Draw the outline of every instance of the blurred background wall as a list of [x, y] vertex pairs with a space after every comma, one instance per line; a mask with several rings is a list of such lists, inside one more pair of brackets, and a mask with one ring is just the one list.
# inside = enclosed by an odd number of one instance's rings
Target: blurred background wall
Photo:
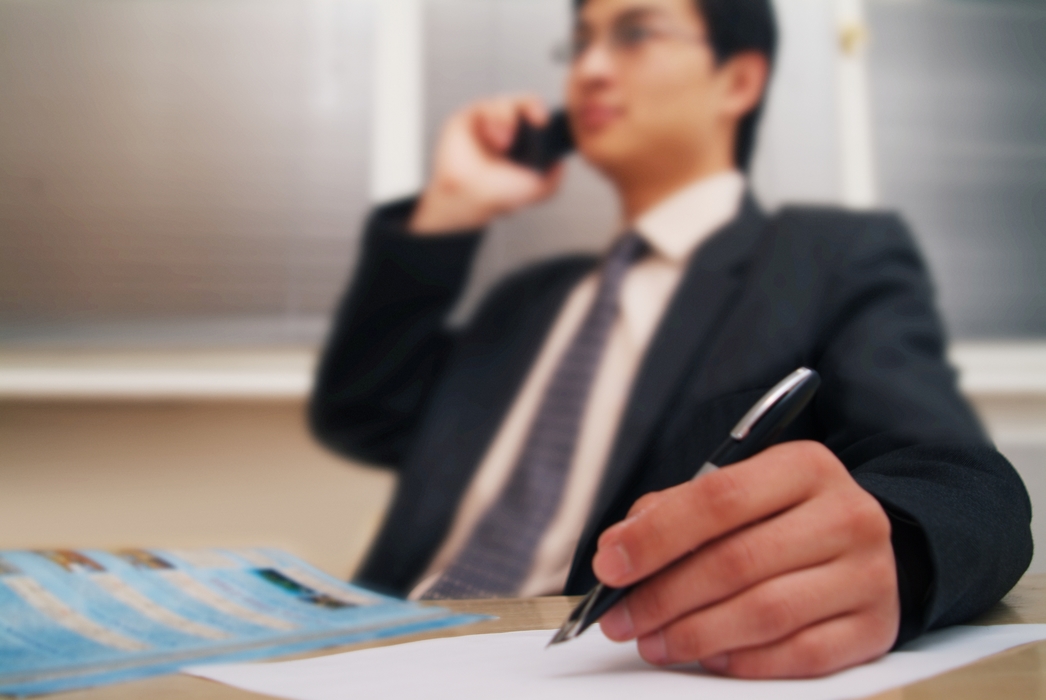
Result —
[[[329, 456], [309, 441], [300, 417], [316, 351], [353, 265], [362, 219], [372, 204], [419, 188], [440, 123], [463, 102], [495, 92], [528, 90], [558, 103], [565, 68], [552, 59], [570, 33], [569, 0], [0, 0], [0, 546], [278, 543], [341, 575], [348, 575], [376, 525], [393, 483], [388, 475]], [[751, 181], [764, 205], [802, 202], [899, 208], [915, 230], [934, 274], [964, 385], [1005, 453], [1017, 464], [1037, 503], [1046, 507], [1046, 77], [1046, 1], [1023, 0], [777, 0], [783, 42]], [[572, 157], [564, 189], [553, 201], [499, 221], [485, 241], [461, 313], [500, 275], [530, 260], [562, 250], [599, 249], [615, 231], [619, 215], [607, 185], [579, 159]]]
[[[372, 7], [352, 0], [3, 0], [0, 4], [0, 264], [0, 312], [4, 340], [47, 343], [61, 335], [93, 337], [97, 323], [187, 321], [220, 318], [231, 323], [228, 333], [260, 342], [300, 339], [314, 342], [322, 333], [322, 321], [344, 279], [354, 240], [352, 232], [367, 206]], [[212, 338], [191, 324], [177, 331], [206, 343]], [[265, 331], [256, 331], [248, 319], [265, 319]]]

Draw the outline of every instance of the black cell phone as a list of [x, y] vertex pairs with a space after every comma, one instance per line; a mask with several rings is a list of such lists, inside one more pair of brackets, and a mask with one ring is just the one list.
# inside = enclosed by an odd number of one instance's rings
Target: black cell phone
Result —
[[520, 118], [515, 137], [506, 154], [508, 158], [516, 162], [543, 172], [549, 169], [575, 147], [566, 113], [561, 109], [552, 113], [548, 122], [544, 127], [536, 128], [524, 119]]

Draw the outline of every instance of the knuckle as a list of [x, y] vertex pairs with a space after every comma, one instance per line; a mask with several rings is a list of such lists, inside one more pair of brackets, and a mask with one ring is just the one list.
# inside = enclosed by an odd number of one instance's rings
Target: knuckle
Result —
[[694, 482], [693, 494], [699, 502], [698, 506], [707, 509], [714, 518], [730, 518], [746, 500], [746, 491], [735, 471], [725, 470], [720, 470]]
[[796, 612], [788, 598], [782, 596], [766, 593], [755, 596], [752, 604], [754, 625], [756, 633], [766, 640], [777, 638], [790, 631], [796, 626], [797, 617]]
[[643, 586], [629, 596], [628, 609], [637, 632], [641, 634], [647, 630], [655, 627], [671, 618], [671, 599], [659, 586]]
[[808, 440], [803, 440], [780, 444], [773, 449], [780, 449], [780, 461], [801, 466], [801, 472], [811, 484], [823, 487], [836, 481], [845, 470], [834, 454], [827, 447], [820, 443]]
[[824, 461], [828, 464], [833, 465], [837, 462], [833, 452], [823, 443], [812, 440], [805, 440], [800, 442], [806, 450], [807, 450], [820, 461]]
[[717, 548], [716, 557], [721, 578], [725, 582], [737, 585], [747, 582], [752, 576], [758, 565], [758, 559], [748, 538], [743, 535], [736, 535], [723, 541]]
[[840, 525], [845, 532], [850, 533], [851, 537], [856, 537], [860, 540], [865, 533], [867, 526], [866, 520], [867, 518], [860, 503], [854, 503], [852, 499], [848, 499], [839, 503], [840, 510], [838, 516], [841, 521]]
[[665, 632], [665, 641], [668, 657], [677, 663], [691, 661], [710, 655], [713, 650], [713, 646], [701, 626], [685, 622], [671, 626]]
[[729, 660], [728, 675], [739, 678], [750, 679], [768, 679], [777, 678], [787, 675], [783, 666], [782, 655], [779, 649], [756, 648], [730, 653]]
[[890, 525], [888, 517], [873, 497], [862, 493], [860, 498], [854, 499], [852, 503], [848, 504], [848, 526], [861, 542], [873, 544], [888, 541], [890, 537]]
[[829, 478], [835, 475], [838, 470], [838, 461], [830, 450], [822, 444], [811, 441], [805, 441], [801, 443], [804, 457], [818, 475], [824, 478]]
[[792, 653], [795, 669], [799, 673], [806, 675], [818, 675], [833, 669], [833, 649], [820, 635], [812, 634], [802, 634], [792, 641], [793, 648]]
[[679, 537], [679, 531], [669, 519], [658, 517], [640, 517], [636, 522], [634, 527], [627, 528], [629, 552], [637, 555], [640, 559], [655, 558], [673, 549], [673, 541]]
[[728, 674], [735, 677], [751, 679], [772, 678], [782, 675], [776, 663], [775, 655], [759, 648], [731, 653], [729, 659]]

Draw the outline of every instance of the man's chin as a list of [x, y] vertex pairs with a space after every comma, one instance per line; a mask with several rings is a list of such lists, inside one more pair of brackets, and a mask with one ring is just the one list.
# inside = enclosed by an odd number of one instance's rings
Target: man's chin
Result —
[[634, 149], [626, 148], [624, 144], [609, 142], [590, 142], [578, 144], [578, 152], [587, 163], [612, 179], [616, 179], [617, 174], [626, 173], [633, 168], [638, 160]]

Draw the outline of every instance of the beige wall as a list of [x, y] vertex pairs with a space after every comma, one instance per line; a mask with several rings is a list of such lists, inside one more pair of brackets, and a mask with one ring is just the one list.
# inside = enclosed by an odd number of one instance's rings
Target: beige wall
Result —
[[355, 567], [377, 527], [394, 483], [391, 474], [350, 464], [316, 446], [305, 430], [301, 402], [137, 402], [49, 403], [12, 401], [0, 405], [0, 548], [168, 546], [175, 547], [260, 545], [284, 548], [338, 577], [347, 577]]

